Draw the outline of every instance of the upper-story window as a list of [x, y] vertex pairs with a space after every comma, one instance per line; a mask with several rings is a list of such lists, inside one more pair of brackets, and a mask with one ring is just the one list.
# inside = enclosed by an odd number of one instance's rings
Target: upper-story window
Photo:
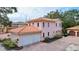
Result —
[[48, 22], [48, 26], [49, 28], [49, 24]]
[[39, 27], [39, 23], [37, 23], [38, 28]]
[[45, 23], [43, 21], [43, 27], [45, 27]]
[[34, 25], [34, 23], [31, 24]]
[[43, 33], [43, 37], [45, 37], [45, 33]]
[[56, 26], [57, 28], [57, 24], [56, 22]]

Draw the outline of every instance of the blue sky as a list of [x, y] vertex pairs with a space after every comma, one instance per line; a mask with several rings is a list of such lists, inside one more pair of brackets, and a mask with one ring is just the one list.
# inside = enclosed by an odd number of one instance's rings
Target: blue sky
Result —
[[56, 11], [58, 9], [59, 10], [66, 11], [64, 10], [75, 9], [79, 9], [78, 7], [19, 7], [17, 8], [18, 12], [13, 14], [9, 14], [8, 17], [9, 17], [11, 21], [15, 22], [22, 21], [24, 22], [30, 19], [35, 18], [41, 17], [45, 15], [51, 11]]

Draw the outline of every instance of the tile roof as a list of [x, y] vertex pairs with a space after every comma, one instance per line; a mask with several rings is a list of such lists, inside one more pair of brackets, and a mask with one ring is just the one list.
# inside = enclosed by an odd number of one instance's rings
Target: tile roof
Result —
[[40, 29], [36, 27], [31, 25], [29, 26], [26, 25], [26, 26], [21, 27], [13, 29], [12, 29], [8, 32], [19, 34], [24, 34], [33, 33], [37, 33], [42, 31]]
[[28, 22], [55, 22], [59, 20], [60, 19], [52, 19], [40, 17], [41, 18], [37, 18], [27, 21]]
[[76, 26], [72, 27], [66, 29], [68, 30], [75, 30], [79, 31], [79, 26]]

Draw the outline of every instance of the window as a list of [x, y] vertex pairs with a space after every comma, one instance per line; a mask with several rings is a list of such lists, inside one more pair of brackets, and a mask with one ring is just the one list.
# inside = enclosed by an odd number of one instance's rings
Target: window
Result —
[[39, 23], [37, 23], [38, 28], [39, 27]]
[[57, 22], [56, 25], [57, 27]]
[[49, 28], [49, 24], [48, 22], [48, 26]]
[[43, 28], [45, 25], [43, 21], [43, 23]]
[[48, 31], [48, 35], [49, 37], [49, 33]]
[[34, 25], [34, 23], [31, 24]]
[[43, 37], [45, 37], [45, 33], [43, 33]]

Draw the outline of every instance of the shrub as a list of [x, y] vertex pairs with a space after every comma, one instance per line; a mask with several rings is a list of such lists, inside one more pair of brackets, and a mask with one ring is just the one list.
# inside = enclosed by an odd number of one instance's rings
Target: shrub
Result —
[[0, 42], [4, 41], [0, 39]]
[[62, 35], [55, 35], [55, 36], [51, 38], [47, 37], [45, 39], [43, 42], [49, 43], [58, 39], [62, 38]]
[[48, 38], [47, 36], [43, 42], [47, 42], [47, 44], [50, 40], [49, 36]]
[[6, 39], [6, 37], [3, 42], [3, 45], [6, 49], [10, 50], [8, 49], [12, 49], [16, 47], [15, 41], [14, 43], [10, 38]]
[[62, 35], [56, 35], [52, 38], [54, 39], [58, 39], [62, 38]]
[[66, 29], [64, 29], [63, 32], [63, 36], [65, 36], [65, 37], [69, 35], [70, 34], [68, 34]]
[[14, 42], [10, 39], [12, 38], [5, 38], [5, 40], [4, 38], [2, 42], [3, 44], [2, 45], [8, 50], [13, 50], [11, 49], [18, 50], [19, 50], [23, 48], [21, 45], [21, 47], [17, 47], [19, 46], [15, 43], [18, 43], [16, 41]]
[[69, 34], [65, 33], [63, 36], [67, 37]]

